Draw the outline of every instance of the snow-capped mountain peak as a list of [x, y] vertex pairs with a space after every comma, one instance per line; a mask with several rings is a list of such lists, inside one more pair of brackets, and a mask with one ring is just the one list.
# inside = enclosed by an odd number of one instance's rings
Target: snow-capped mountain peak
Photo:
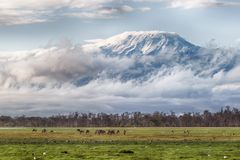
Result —
[[94, 43], [88, 44], [83, 47], [88, 48], [96, 48], [100, 49], [103, 54], [114, 56], [119, 55], [123, 56], [125, 55], [129, 56], [134, 55], [155, 55], [163, 53], [183, 53], [187, 54], [196, 53], [196, 51], [200, 48], [188, 42], [177, 34], [172, 32], [152, 31], [141, 31], [137, 32], [135, 31], [133, 32], [125, 32], [121, 34], [111, 37], [107, 39], [101, 40]]

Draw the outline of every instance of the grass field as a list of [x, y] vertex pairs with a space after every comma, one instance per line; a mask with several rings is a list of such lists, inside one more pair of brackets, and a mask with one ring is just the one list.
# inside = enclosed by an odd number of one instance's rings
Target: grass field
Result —
[[[214, 160], [225, 159], [240, 160], [240, 128], [124, 128], [127, 132], [127, 134], [123, 136], [123, 128], [115, 128], [120, 130], [120, 135], [95, 135], [94, 133], [96, 129], [92, 128], [80, 128], [84, 130], [89, 129], [91, 134], [87, 135], [83, 134], [81, 135], [76, 130], [76, 128], [47, 128], [48, 131], [53, 130], [54, 132], [41, 133], [41, 129], [38, 129], [38, 132], [32, 132], [32, 128], [0, 128], [0, 160], [32, 160], [36, 159], [43, 160], [69, 160], [92, 159], [100, 160], [103, 159], [129, 160], [133, 159], [138, 160], [183, 159], [216, 159]], [[106, 130], [110, 128], [102, 128]]]

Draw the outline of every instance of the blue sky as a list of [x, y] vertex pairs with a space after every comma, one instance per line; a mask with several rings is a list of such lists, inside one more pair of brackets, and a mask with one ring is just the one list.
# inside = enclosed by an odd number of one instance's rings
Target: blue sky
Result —
[[0, 0], [0, 51], [27, 50], [46, 46], [47, 44], [57, 42], [63, 39], [69, 39], [75, 43], [82, 43], [86, 40], [93, 39], [106, 38], [125, 31], [154, 30], [158, 30], [176, 32], [188, 40], [199, 45], [204, 45], [212, 39], [216, 39], [216, 42], [221, 45], [230, 45], [240, 38], [240, 34], [239, 30], [240, 26], [240, 2], [236, 0], [231, 0], [225, 1], [221, 0], [128, 0], [72, 0], [44, 0], [40, 2], [27, 0], [20, 1], [14, 0], [9, 2], [5, 0]]

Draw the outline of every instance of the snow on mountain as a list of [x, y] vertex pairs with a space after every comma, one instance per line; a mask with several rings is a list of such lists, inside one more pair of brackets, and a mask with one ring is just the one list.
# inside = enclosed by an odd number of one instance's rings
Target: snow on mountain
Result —
[[94, 51], [98, 54], [102, 54], [108, 57], [130, 57], [128, 58], [135, 57], [135, 64], [120, 74], [124, 79], [141, 78], [145, 79], [151, 74], [156, 73], [165, 68], [169, 70], [174, 67], [181, 67], [192, 70], [196, 74], [202, 76], [211, 76], [221, 71], [227, 71], [232, 69], [236, 63], [239, 56], [234, 53], [231, 53], [231, 51], [222, 49], [212, 49], [200, 47], [193, 44], [187, 41], [176, 33], [169, 32], [155, 31], [141, 31], [139, 32], [125, 32], [121, 34], [106, 39], [94, 41], [91, 43], [83, 45], [83, 50], [88, 51]]
[[188, 42], [177, 34], [176, 33], [156, 31], [144, 31], [146, 32], [140, 31], [142, 32], [125, 32], [121, 34], [112, 37], [105, 40], [99, 40], [95, 43], [91, 43], [83, 46], [83, 48], [95, 48], [100, 49], [100, 51], [106, 55], [116, 56], [117, 55], [123, 56], [125, 55], [129, 56], [134, 55], [155, 55], [167, 53], [189, 54], [193, 54], [197, 52], [198, 51], [200, 47], [194, 45]]

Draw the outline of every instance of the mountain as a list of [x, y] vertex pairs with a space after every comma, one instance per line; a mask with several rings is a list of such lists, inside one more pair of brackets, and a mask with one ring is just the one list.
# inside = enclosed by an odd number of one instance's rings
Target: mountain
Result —
[[120, 80], [121, 82], [132, 81], [139, 83], [148, 81], [156, 75], [162, 77], [173, 74], [179, 71], [188, 71], [195, 76], [208, 78], [212, 77], [218, 73], [224, 74], [239, 64], [240, 59], [239, 52], [223, 49], [211, 49], [197, 46], [187, 41], [176, 33], [172, 33], [156, 31], [148, 31], [144, 32], [126, 32], [109, 38], [104, 40], [100, 40], [83, 45], [57, 46], [49, 48], [32, 50], [27, 52], [7, 53], [0, 55], [0, 85], [3, 84], [8, 87], [29, 86], [33, 86], [39, 88], [43, 88], [46, 86], [62, 86], [63, 84], [70, 83], [76, 86], [81, 86], [86, 85], [95, 80]]
[[187, 70], [191, 70], [195, 75], [202, 76], [212, 76], [220, 71], [226, 71], [230, 70], [234, 67], [236, 58], [238, 59], [235, 54], [229, 54], [229, 50], [219, 49], [211, 49], [198, 46], [191, 43], [187, 41], [176, 33], [169, 32], [155, 31], [141, 31], [139, 32], [125, 32], [121, 34], [111, 37], [107, 39], [99, 40], [96, 42], [90, 43], [83, 46], [83, 50], [88, 50], [97, 51], [97, 54], [102, 54], [108, 57], [129, 58], [134, 57], [134, 65], [129, 66], [126, 70], [117, 73], [112, 71], [107, 75], [111, 75], [111, 78], [118, 77], [124, 80], [139, 79], [144, 80], [149, 79], [150, 75], [159, 73], [159, 71], [166, 70], [170, 71], [174, 68], [181, 68]]
[[172, 53], [177, 54], [184, 54], [189, 55], [197, 53], [197, 51], [201, 48], [190, 43], [175, 33], [156, 31], [148, 31], [142, 32], [144, 31], [141, 32], [125, 32], [121, 34], [112, 37], [104, 40], [99, 40], [98, 42], [90, 44], [85, 45], [84, 47], [89, 48], [96, 48], [100, 49], [103, 54], [110, 56], [126, 56], [139, 55], [137, 56], [144, 55], [151, 55], [168, 54]]

